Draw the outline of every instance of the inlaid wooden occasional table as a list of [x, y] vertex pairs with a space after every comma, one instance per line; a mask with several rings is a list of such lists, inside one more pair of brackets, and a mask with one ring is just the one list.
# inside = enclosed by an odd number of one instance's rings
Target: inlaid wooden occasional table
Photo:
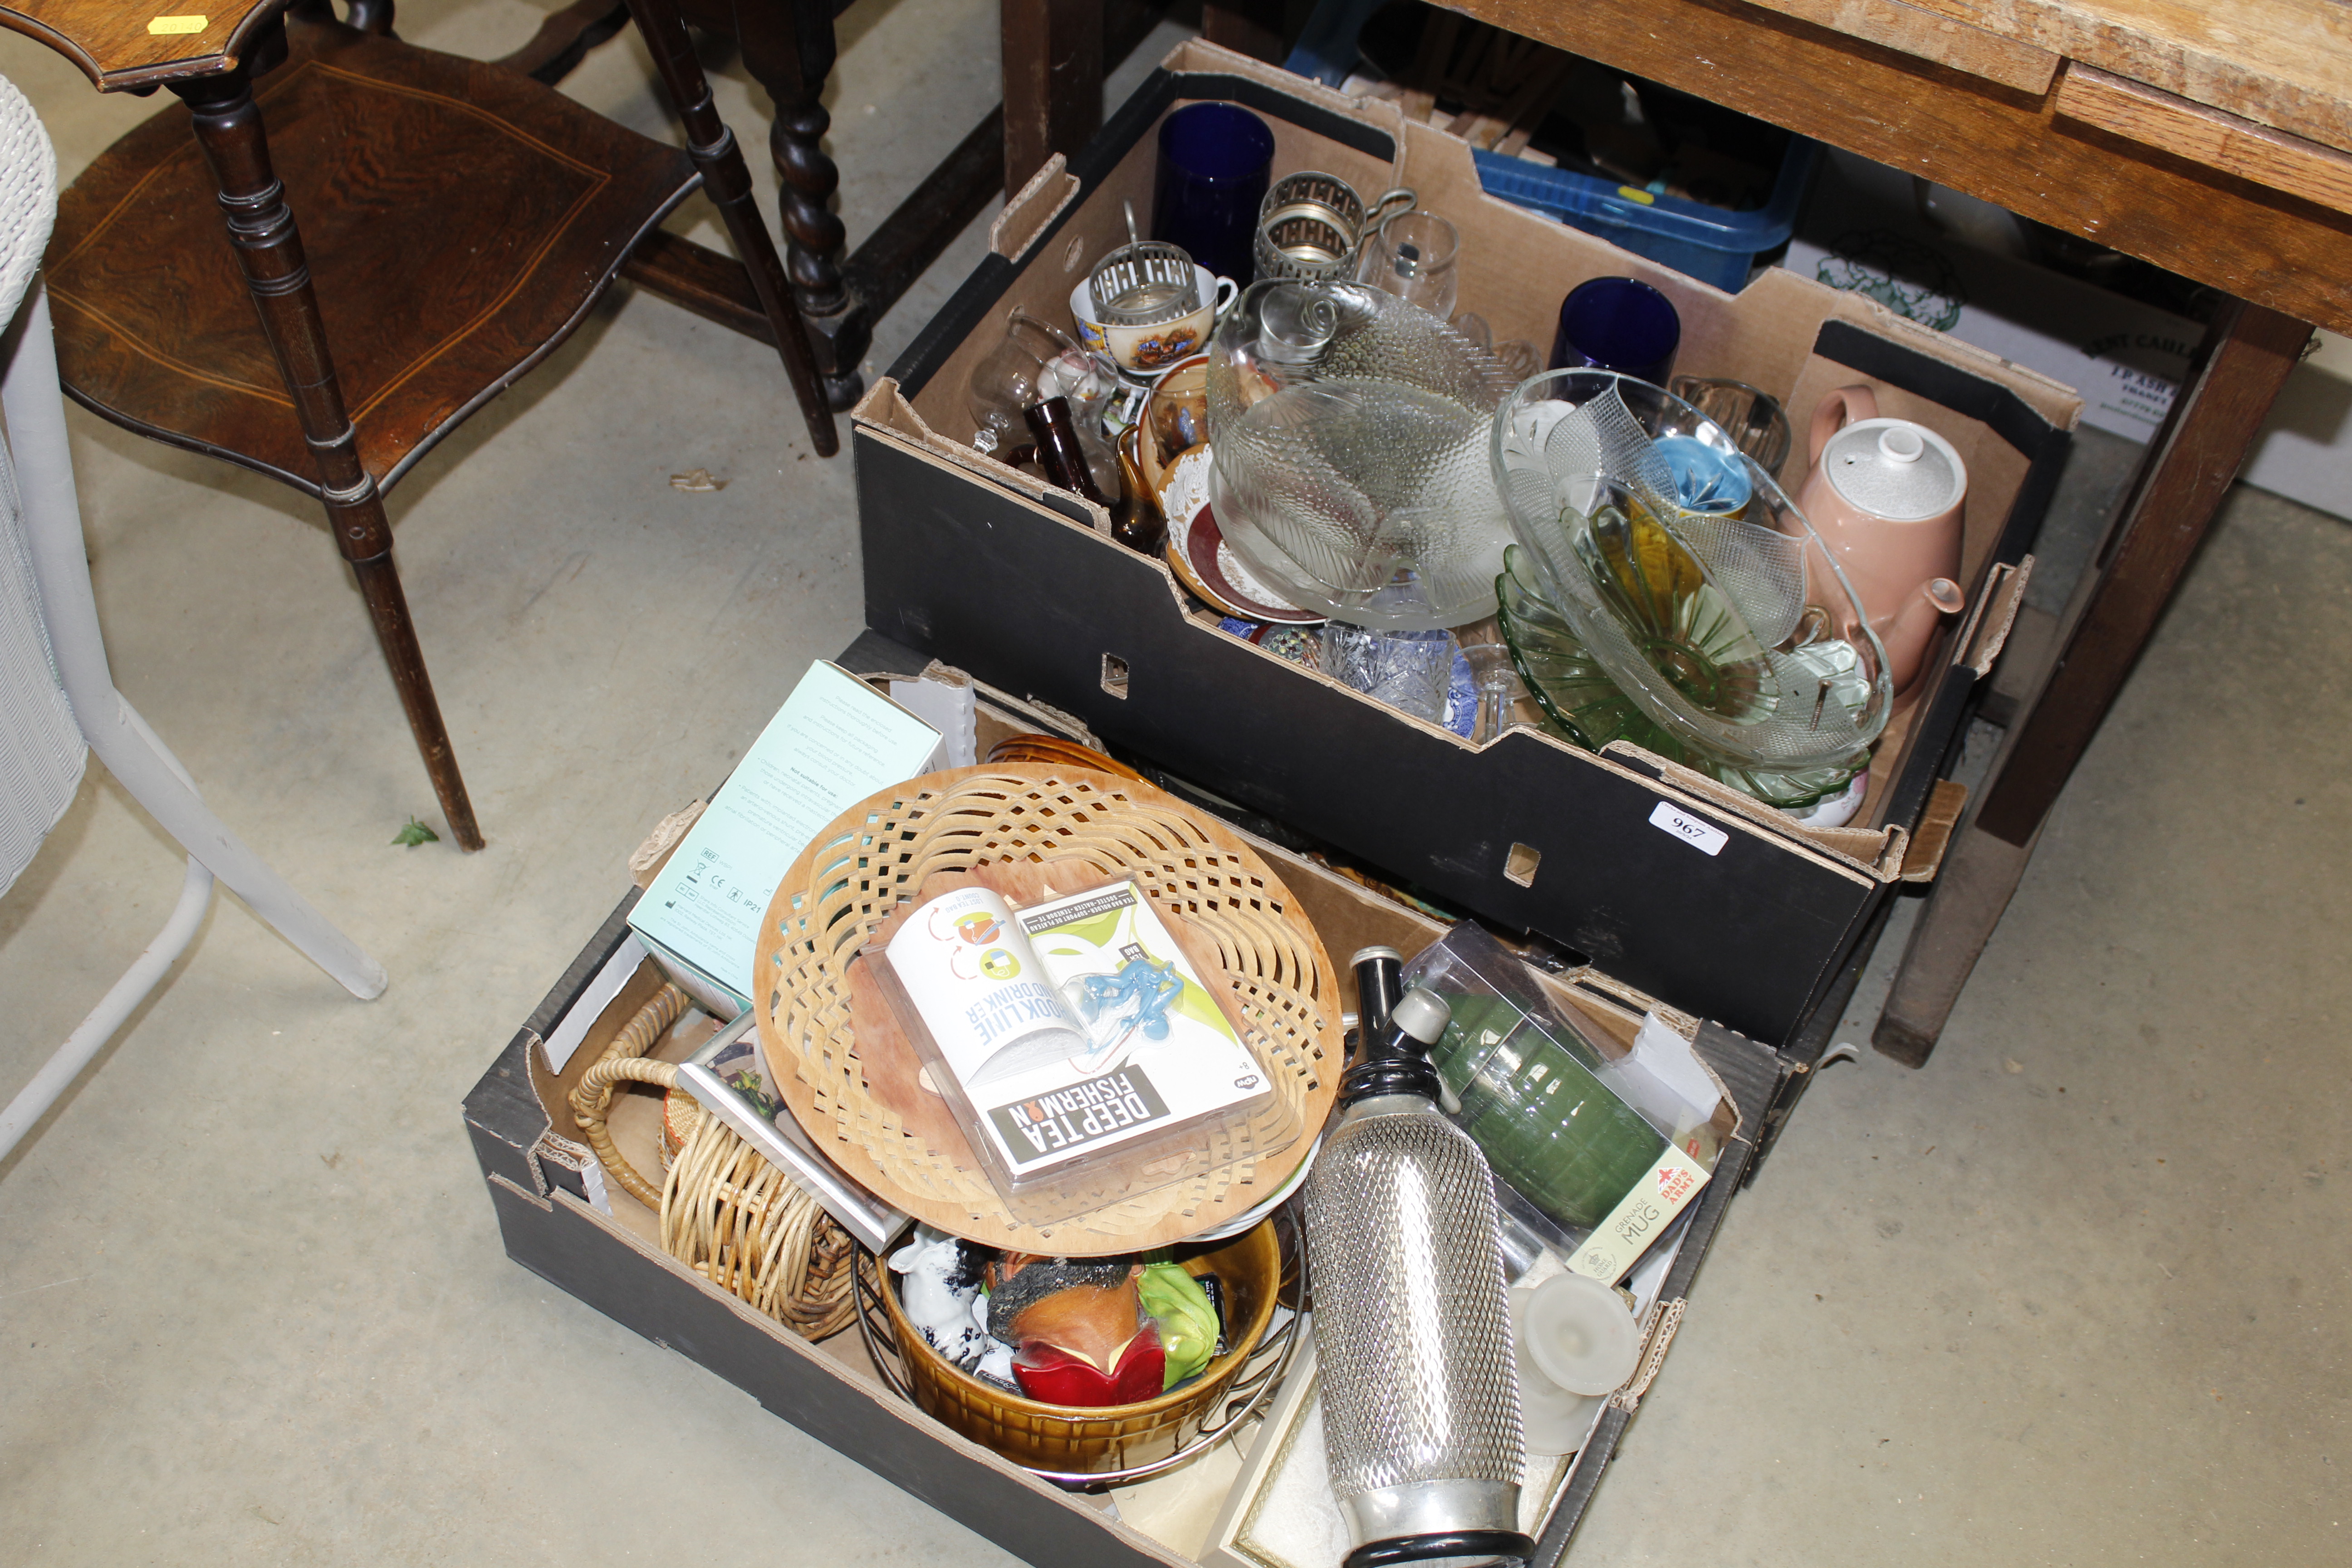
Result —
[[483, 845], [394, 567], [383, 496], [431, 446], [562, 343], [666, 215], [698, 188], [719, 207], [741, 263], [737, 289], [758, 301], [817, 452], [839, 448], [806, 332], [732, 134], [719, 119], [674, 0], [628, 0], [688, 136], [683, 152], [619, 126], [515, 69], [420, 48], [394, 38], [389, 0], [361, 0], [341, 22], [318, 0], [231, 0], [226, 9], [180, 13], [105, 0], [19, 0], [0, 7], [0, 23], [51, 44], [107, 91], [170, 89], [189, 110], [151, 118], [101, 154], [63, 196], [47, 266], [62, 376], [76, 399], [131, 430], [252, 468], [320, 498], [341, 555], [352, 566], [452, 837], [467, 850]]

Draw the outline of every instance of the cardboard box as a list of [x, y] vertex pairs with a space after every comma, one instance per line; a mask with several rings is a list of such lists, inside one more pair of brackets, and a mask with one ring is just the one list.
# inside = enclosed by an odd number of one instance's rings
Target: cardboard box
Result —
[[[565, 1098], [581, 1075], [663, 982], [648, 962], [614, 990], [595, 981], [625, 942], [633, 888], [466, 1099], [465, 1118], [511, 1258], [614, 1319], [725, 1378], [785, 1419], [1040, 1568], [1189, 1568], [1206, 1544], [1250, 1436], [1246, 1432], [1166, 1478], [1095, 1496], [1060, 1491], [931, 1420], [887, 1388], [854, 1327], [814, 1345], [718, 1288], [661, 1250], [654, 1212], [598, 1180]], [[1660, 1289], [1661, 1311], [1643, 1363], [1654, 1376], [1708, 1244], [1749, 1168], [1765, 1110], [1790, 1068], [1753, 1040], [1664, 1008], [1661, 1016], [1687, 1037], [1729, 1093], [1739, 1119]], [[1439, 923], [1262, 841], [1253, 846], [1274, 867], [1333, 952], [1381, 942], [1412, 954], [1443, 932]], [[1538, 1563], [1559, 1563], [1632, 1409], [1610, 1407], [1558, 1486], [1542, 1529]], [[1595, 971], [1558, 977], [1565, 996], [1607, 1037], [1629, 1047], [1652, 1000]], [[649, 1091], [628, 1091], [609, 1120], [614, 1140], [640, 1169], [651, 1169], [658, 1099]], [[983, 707], [982, 748], [1024, 724]], [[550, 1071], [544, 1041], [574, 1041], [562, 1072]]]
[[[1869, 300], [1773, 270], [1732, 297], [1482, 193], [1467, 145], [1374, 100], [1360, 101], [1204, 43], [1183, 45], [1067, 170], [1050, 164], [999, 218], [988, 258], [856, 411], [854, 430], [869, 627], [1077, 717], [1111, 742], [1230, 800], [1298, 828], [1502, 926], [1539, 931], [1647, 991], [1779, 1046], [1823, 1002], [1895, 880], [1932, 875], [1933, 864], [1906, 859], [1909, 833], [1953, 750], [1975, 683], [1996, 657], [2022, 585], [2019, 572], [2056, 480], [2081, 401], [2068, 389], [1906, 321]], [[1528, 728], [1475, 748], [1218, 629], [1216, 612], [1195, 610], [1166, 565], [1115, 544], [1100, 510], [974, 452], [964, 386], [1013, 306], [1056, 320], [1075, 279], [1125, 236], [1122, 202], [1149, 209], [1159, 119], [1185, 101], [1227, 99], [1255, 110], [1276, 130], [1276, 168], [1322, 167], [1369, 191], [1405, 184], [1463, 230], [1461, 308], [1484, 313], [1497, 337], [1549, 342], [1559, 300], [1583, 278], [1617, 272], [1643, 278], [1674, 298], [1685, 324], [1678, 370], [1749, 380], [1807, 415], [1824, 391], [1860, 381], [1876, 387], [1885, 411], [1920, 420], [1954, 442], [1972, 475], [1963, 565], [1970, 608], [1931, 654], [1927, 687], [1879, 743], [1864, 822], [1851, 829], [1816, 830], [1631, 746], [1596, 756]]]

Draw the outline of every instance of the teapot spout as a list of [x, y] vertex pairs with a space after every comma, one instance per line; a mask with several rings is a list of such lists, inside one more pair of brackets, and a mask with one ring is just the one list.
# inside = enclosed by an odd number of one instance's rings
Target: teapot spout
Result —
[[1939, 576], [1927, 582], [1895, 612], [1872, 623], [1887, 655], [1889, 679], [1898, 700], [1906, 695], [1917, 679], [1928, 646], [1944, 616], [1957, 614], [1965, 607], [1965, 595], [1957, 582]]

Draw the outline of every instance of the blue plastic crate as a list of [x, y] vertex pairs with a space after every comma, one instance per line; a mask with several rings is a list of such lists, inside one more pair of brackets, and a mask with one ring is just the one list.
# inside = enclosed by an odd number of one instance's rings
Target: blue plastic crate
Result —
[[[1792, 136], [1769, 202], [1760, 209], [1736, 211], [1612, 183], [1608, 180], [1484, 151], [1473, 151], [1483, 187], [1488, 194], [1544, 214], [1730, 293], [1744, 289], [1760, 257], [1788, 243], [1816, 158], [1818, 143]], [[1284, 68], [1339, 88], [1355, 67], [1356, 41], [1365, 22], [1387, 0], [1320, 0]]]
[[1472, 154], [1486, 193], [1542, 213], [1728, 292], [1738, 292], [1748, 281], [1759, 257], [1789, 242], [1813, 164], [1818, 144], [1804, 138], [1791, 138], [1769, 199], [1763, 208], [1736, 211], [1647, 191], [1480, 150]]

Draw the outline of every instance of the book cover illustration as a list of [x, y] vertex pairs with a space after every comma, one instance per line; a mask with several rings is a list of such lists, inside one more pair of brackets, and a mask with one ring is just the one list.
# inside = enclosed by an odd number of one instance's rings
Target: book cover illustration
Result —
[[922, 1023], [932, 1048], [966, 1089], [975, 1092], [1026, 1071], [1067, 1060], [1086, 1047], [1087, 1037], [1076, 1026], [1003, 898], [985, 887], [973, 885], [951, 890], [919, 907], [900, 927], [885, 947], [888, 981], [902, 990]]
[[1096, 1074], [1116, 1065], [1134, 1049], [1172, 1044], [1247, 1056], [1230, 1023], [1133, 881], [1125, 881], [1023, 910], [1018, 918], [1043, 968], [1087, 1037], [1087, 1048], [1071, 1062], [1076, 1070]]
[[766, 1077], [766, 1070], [755, 1034], [748, 1034], [723, 1044], [716, 1053], [698, 1062], [740, 1099], [760, 1120], [773, 1123], [785, 1110], [782, 1099], [772, 1091]]
[[1050, 984], [1083, 1033], [1081, 1049], [1016, 1086], [1030, 1092], [987, 1110], [987, 1120], [1016, 1167], [1056, 1161], [1091, 1148], [1129, 1141], [1150, 1131], [1200, 1124], [1233, 1112], [1271, 1091], [1264, 1073], [1162, 921], [1130, 879], [1021, 910], [1015, 917]]

